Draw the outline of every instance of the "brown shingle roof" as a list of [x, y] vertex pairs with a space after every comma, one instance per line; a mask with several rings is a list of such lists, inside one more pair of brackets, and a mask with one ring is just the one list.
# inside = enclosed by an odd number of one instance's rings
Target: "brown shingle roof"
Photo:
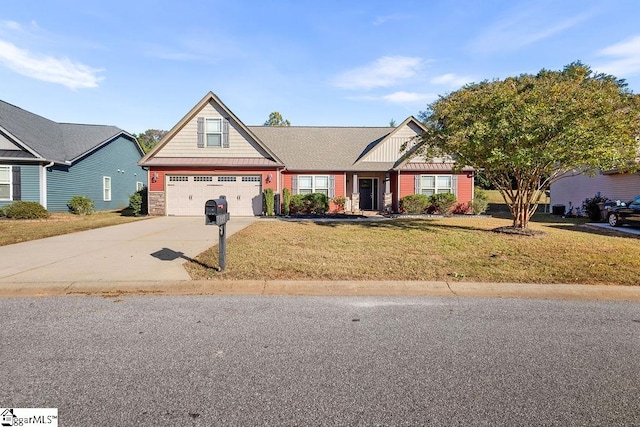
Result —
[[269, 146], [290, 170], [364, 170], [389, 170], [394, 164], [373, 164], [361, 163], [355, 164], [360, 155], [371, 145], [377, 143], [394, 129], [389, 127], [310, 127], [304, 126], [294, 127], [249, 126], [250, 130], [262, 141]]

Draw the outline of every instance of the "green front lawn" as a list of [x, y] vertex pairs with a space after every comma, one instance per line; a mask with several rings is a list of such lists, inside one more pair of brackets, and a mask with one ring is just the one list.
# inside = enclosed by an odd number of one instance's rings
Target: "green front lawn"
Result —
[[635, 237], [606, 235], [587, 227], [579, 220], [566, 220], [548, 215], [538, 215], [531, 224], [532, 229], [543, 231], [546, 235], [531, 237], [506, 235], [490, 231], [497, 227], [511, 225], [511, 220], [499, 218], [458, 217], [431, 219], [400, 219], [381, 222], [332, 222], [322, 223], [263, 220], [230, 237], [227, 246], [227, 269], [222, 274], [215, 271], [218, 259], [217, 245], [199, 255], [196, 261], [185, 265], [193, 279], [346, 280], [449, 280], [487, 282], [614, 284], [640, 285], [640, 240]]

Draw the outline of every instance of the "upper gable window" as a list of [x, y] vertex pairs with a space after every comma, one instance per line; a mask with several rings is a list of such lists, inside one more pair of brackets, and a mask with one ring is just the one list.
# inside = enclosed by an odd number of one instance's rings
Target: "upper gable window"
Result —
[[206, 144], [207, 147], [222, 147], [222, 118], [208, 118], [205, 120]]

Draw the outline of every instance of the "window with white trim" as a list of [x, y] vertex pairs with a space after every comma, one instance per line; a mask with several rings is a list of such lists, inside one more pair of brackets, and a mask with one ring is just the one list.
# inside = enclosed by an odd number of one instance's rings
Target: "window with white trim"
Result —
[[140, 181], [136, 182], [136, 192], [143, 190], [145, 186], [143, 182], [138, 182]]
[[222, 147], [222, 118], [205, 118], [205, 139], [207, 147]]
[[11, 166], [0, 166], [0, 200], [11, 200], [12, 176], [12, 171]]
[[419, 193], [421, 194], [430, 195], [444, 193], [450, 193], [455, 194], [454, 184], [454, 180], [452, 175], [420, 175], [420, 184]]
[[297, 194], [302, 194], [321, 193], [329, 196], [329, 176], [322, 175], [316, 176], [309, 176], [300, 175], [298, 178], [298, 190]]
[[103, 176], [103, 200], [106, 201], [111, 201], [111, 177], [105, 176]]

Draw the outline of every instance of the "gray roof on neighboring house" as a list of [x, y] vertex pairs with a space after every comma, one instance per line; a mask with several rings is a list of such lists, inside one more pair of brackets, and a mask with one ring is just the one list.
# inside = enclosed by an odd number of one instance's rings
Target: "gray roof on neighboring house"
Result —
[[375, 163], [357, 162], [362, 154], [394, 130], [389, 127], [318, 127], [296, 126], [286, 127], [264, 126], [248, 126], [248, 128], [278, 156], [290, 170], [325, 170], [329, 164], [332, 170], [340, 171], [359, 170], [386, 170], [392, 168], [394, 163]]
[[71, 162], [101, 146], [121, 134], [129, 135], [119, 128], [114, 126], [58, 123], [42, 117], [0, 100], [0, 128], [4, 129], [26, 146], [47, 161], [54, 161], [60, 163], [66, 163]]

